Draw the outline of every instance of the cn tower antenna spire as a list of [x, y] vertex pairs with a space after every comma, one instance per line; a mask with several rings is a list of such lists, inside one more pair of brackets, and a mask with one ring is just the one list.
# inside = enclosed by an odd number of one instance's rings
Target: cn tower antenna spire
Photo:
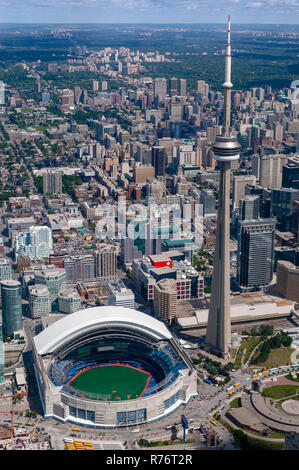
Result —
[[231, 88], [234, 86], [231, 82], [231, 53], [230, 30], [230, 14], [228, 17], [227, 46], [226, 46], [225, 69], [225, 82], [223, 83], [224, 93], [224, 113], [223, 130], [222, 134], [226, 136], [230, 136], [230, 124], [231, 102]]

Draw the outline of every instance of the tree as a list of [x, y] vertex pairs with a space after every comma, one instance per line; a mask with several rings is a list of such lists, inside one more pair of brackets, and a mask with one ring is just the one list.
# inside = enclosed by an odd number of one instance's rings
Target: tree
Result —
[[273, 325], [261, 325], [260, 328], [260, 335], [263, 336], [269, 336], [273, 334], [274, 329]]
[[233, 432], [233, 434], [235, 441], [240, 448], [243, 449], [247, 449], [249, 444], [248, 441], [248, 436], [240, 429], [234, 429]]

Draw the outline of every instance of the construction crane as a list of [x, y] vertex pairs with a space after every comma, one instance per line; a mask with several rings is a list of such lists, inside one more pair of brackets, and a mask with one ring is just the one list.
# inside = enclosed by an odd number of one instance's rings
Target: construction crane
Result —
[[0, 411], [1, 414], [11, 414], [11, 430], [13, 438], [14, 436], [14, 419], [13, 417], [15, 413], [25, 413], [23, 412], [27, 410], [16, 410], [12, 409], [11, 411]]

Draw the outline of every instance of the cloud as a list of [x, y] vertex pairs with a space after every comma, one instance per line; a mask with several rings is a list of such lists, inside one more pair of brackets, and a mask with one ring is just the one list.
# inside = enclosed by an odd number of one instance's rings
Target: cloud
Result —
[[252, 8], [260, 8], [264, 5], [263, 4], [262, 2], [249, 2], [247, 5], [247, 7]]

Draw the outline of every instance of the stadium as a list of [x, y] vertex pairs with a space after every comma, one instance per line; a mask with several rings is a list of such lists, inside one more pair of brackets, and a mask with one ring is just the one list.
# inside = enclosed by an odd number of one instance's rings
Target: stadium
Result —
[[188, 402], [191, 397], [197, 395], [197, 373], [192, 363], [175, 338], [164, 324], [153, 317], [132, 309], [111, 306], [90, 308], [67, 315], [44, 328], [33, 340], [34, 367], [40, 397], [45, 417], [57, 419], [61, 421], [96, 427], [118, 427], [150, 422], [160, 419], [175, 410], [180, 404]]

